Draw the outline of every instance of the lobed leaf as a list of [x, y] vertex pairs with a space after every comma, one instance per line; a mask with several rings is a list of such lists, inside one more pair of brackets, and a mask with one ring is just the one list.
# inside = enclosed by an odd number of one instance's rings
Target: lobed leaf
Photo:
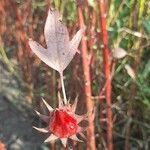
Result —
[[44, 31], [45, 38], [47, 46], [47, 49], [43, 48], [41, 45], [34, 41], [30, 40], [29, 39], [29, 44], [34, 53], [44, 62], [49, 66], [54, 69], [58, 71], [61, 74], [68, 65], [77, 51], [77, 49], [82, 37], [82, 30], [79, 30], [70, 42], [69, 39], [69, 35], [66, 27], [62, 22], [60, 13], [56, 10], [51, 10], [50, 8], [46, 21]]

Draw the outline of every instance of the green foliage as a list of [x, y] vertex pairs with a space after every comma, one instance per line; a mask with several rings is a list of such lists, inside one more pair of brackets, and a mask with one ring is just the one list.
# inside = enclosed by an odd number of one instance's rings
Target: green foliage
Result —
[[143, 23], [144, 29], [147, 34], [150, 35], [150, 20], [144, 20]]
[[140, 71], [138, 75], [137, 85], [138, 85], [139, 90], [138, 95], [139, 96], [141, 101], [150, 109], [150, 85], [149, 87], [150, 83], [150, 59], [143, 67]]

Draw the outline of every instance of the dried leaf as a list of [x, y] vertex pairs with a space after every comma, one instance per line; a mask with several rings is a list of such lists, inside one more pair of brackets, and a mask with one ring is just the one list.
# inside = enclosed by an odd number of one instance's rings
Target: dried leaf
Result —
[[120, 59], [126, 56], [127, 54], [127, 52], [123, 49], [119, 47], [117, 48], [115, 48], [113, 52], [113, 57], [117, 59]]
[[56, 70], [57, 70], [57, 66], [55, 66], [55, 65], [50, 59], [49, 55], [48, 50], [47, 50], [40, 45], [40, 44], [35, 41], [34, 41], [31, 39], [29, 39], [29, 43], [30, 47], [35, 54], [44, 62], [49, 66]]
[[125, 70], [126, 69], [128, 74], [131, 78], [135, 80], [135, 73], [133, 69], [132, 69], [130, 65], [126, 64], [125, 66]]
[[61, 17], [60, 13], [56, 10], [49, 10], [47, 19], [46, 20], [44, 31], [45, 38], [47, 46], [47, 49], [43, 48], [41, 45], [34, 41], [30, 40], [29, 39], [29, 44], [34, 53], [44, 62], [49, 66], [56, 70], [61, 74], [68, 65], [77, 51], [77, 49], [82, 37], [82, 30], [79, 30], [70, 42], [69, 39], [69, 35], [66, 26], [62, 23], [60, 19]]
[[73, 58], [73, 57], [77, 51], [79, 53], [78, 47], [81, 40], [83, 34], [83, 30], [81, 28], [72, 39], [69, 43], [69, 52], [68, 50], [67, 54], [65, 58], [64, 65], [65, 69], [69, 64], [70, 62]]

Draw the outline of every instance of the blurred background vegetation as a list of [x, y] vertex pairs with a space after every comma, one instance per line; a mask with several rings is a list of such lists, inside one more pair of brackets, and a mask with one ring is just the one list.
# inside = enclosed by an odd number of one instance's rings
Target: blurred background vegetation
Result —
[[[1, 0], [0, 3], [0, 140], [8, 149], [12, 150], [49, 149], [47, 145], [42, 144], [44, 137], [32, 130], [32, 125], [44, 126], [38, 119], [33, 110], [37, 110], [46, 114], [46, 111], [41, 102], [41, 97], [45, 98], [51, 106], [57, 107], [57, 92], [61, 90], [58, 74], [43, 63], [32, 53], [28, 45], [28, 38], [32, 38], [45, 46], [43, 31], [48, 8], [51, 4], [62, 13], [64, 22], [67, 26], [69, 31], [70, 37], [79, 29], [76, 4], [76, 0], [57, 0], [51, 1], [45, 0]], [[112, 96], [113, 126], [114, 150], [133, 149], [150, 150], [150, 0], [107, 0], [107, 26], [109, 37], [109, 47], [112, 53], [112, 60], [115, 65], [113, 70], [112, 89]], [[81, 1], [84, 11], [84, 16], [86, 27], [86, 36], [88, 43], [88, 51], [91, 55], [91, 68], [92, 98], [96, 106], [95, 131], [96, 145], [97, 149], [106, 149], [105, 128], [100, 122], [99, 109], [100, 102], [97, 97], [104, 85], [104, 78], [102, 60], [101, 32], [99, 26], [99, 16], [98, 1], [90, 0]], [[73, 101], [78, 93], [80, 101], [78, 113], [82, 113], [86, 112], [85, 107], [83, 83], [83, 71], [81, 65], [81, 55], [76, 55], [69, 67], [65, 72], [65, 82], [67, 94]], [[121, 57], [115, 56], [114, 51], [121, 50], [126, 53], [126, 57]], [[86, 143], [77, 143], [77, 149], [86, 149]], [[55, 148], [61, 149], [59, 141]], [[103, 111], [105, 114], [105, 104]]]

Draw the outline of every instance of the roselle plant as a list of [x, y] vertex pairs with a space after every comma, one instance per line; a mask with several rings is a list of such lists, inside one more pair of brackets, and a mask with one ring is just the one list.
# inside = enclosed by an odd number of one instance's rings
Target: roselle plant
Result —
[[85, 129], [85, 127], [83, 127], [79, 126], [79, 123], [84, 120], [87, 120], [87, 114], [80, 116], [76, 114], [75, 113], [75, 112], [77, 104], [77, 99], [79, 98], [76, 98], [74, 103], [72, 106], [67, 99], [64, 84], [63, 76], [63, 72], [73, 58], [75, 54], [78, 50], [77, 49], [81, 40], [83, 32], [83, 29], [80, 29], [72, 39], [70, 42], [69, 37], [69, 35], [66, 27], [62, 22], [60, 13], [56, 10], [52, 9], [50, 9], [48, 13], [48, 14], [45, 25], [44, 32], [47, 48], [47, 49], [43, 47], [38, 43], [37, 42], [32, 40], [31, 38], [29, 41], [29, 45], [33, 52], [45, 63], [50, 67], [59, 72], [60, 77], [61, 81], [63, 95], [63, 99], [59, 96], [58, 95], [59, 104], [58, 108], [54, 109], [43, 99], [44, 104], [45, 104], [49, 111], [49, 112], [48, 116], [43, 115], [36, 111], [37, 115], [44, 121], [49, 125], [45, 128], [41, 128], [33, 127], [36, 129], [41, 132], [48, 133], [51, 135], [44, 141], [47, 142], [52, 142], [58, 139], [60, 139], [63, 145], [66, 147], [68, 138], [74, 140], [78, 141], [82, 141], [78, 139], [76, 135], [79, 134], [84, 137], [83, 133], [82, 133]]

